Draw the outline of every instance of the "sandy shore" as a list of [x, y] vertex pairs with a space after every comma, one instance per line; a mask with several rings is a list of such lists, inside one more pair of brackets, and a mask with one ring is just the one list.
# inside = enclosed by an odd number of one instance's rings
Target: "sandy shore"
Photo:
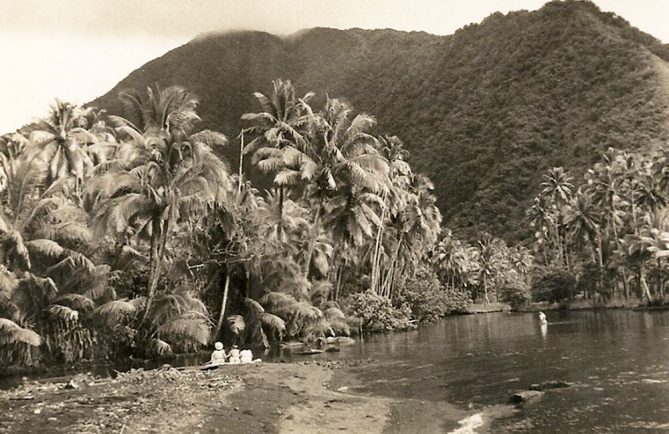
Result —
[[132, 372], [116, 379], [95, 379], [84, 376], [74, 378], [74, 388], [66, 388], [64, 383], [26, 383], [16, 389], [0, 392], [0, 432], [14, 433], [31, 432], [75, 433], [249, 433], [431, 433], [448, 432], [459, 427], [459, 421], [468, 416], [466, 412], [444, 403], [413, 400], [401, 400], [351, 393], [348, 389], [355, 385], [355, 376], [349, 373], [344, 364], [322, 363], [265, 363], [254, 365], [225, 366], [213, 371], [178, 371], [171, 369]]

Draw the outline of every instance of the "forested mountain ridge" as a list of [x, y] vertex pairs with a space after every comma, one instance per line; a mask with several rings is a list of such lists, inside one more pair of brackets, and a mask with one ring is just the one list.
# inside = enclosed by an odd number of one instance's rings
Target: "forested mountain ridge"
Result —
[[[157, 81], [163, 88], [176, 83], [200, 95], [204, 127], [218, 129], [233, 138], [241, 128], [240, 114], [254, 110], [253, 91], [270, 89], [274, 78], [291, 78], [300, 94], [313, 90], [349, 100], [358, 111], [376, 114], [379, 130], [400, 136], [410, 151], [412, 164], [432, 178], [446, 224], [468, 235], [483, 230], [511, 240], [527, 236], [524, 213], [546, 168], [563, 165], [578, 175], [609, 147], [632, 149], [666, 141], [669, 123], [666, 75], [669, 47], [630, 26], [626, 21], [587, 2], [550, 2], [538, 11], [491, 15], [481, 23], [467, 26], [444, 37], [415, 32], [315, 29], [304, 31], [284, 39], [260, 32], [240, 32], [200, 37], [141, 67], [92, 104], [119, 113], [118, 92], [127, 89], [143, 89]], [[233, 157], [238, 146], [229, 145]]]

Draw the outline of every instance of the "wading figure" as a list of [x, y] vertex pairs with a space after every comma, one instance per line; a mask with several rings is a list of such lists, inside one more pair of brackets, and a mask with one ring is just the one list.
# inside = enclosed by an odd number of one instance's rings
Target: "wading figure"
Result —
[[539, 313], [539, 318], [541, 325], [546, 325], [547, 323], [547, 319], [545, 314], [541, 311]]

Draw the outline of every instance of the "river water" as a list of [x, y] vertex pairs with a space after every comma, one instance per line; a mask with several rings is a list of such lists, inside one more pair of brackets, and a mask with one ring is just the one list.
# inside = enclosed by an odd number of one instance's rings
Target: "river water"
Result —
[[[542, 328], [535, 313], [498, 313], [453, 317], [411, 332], [371, 336], [349, 347], [343, 347], [341, 353], [316, 356], [326, 358], [372, 358], [378, 362], [359, 370], [360, 385], [355, 391], [393, 397], [427, 400], [443, 400], [474, 413], [486, 414], [486, 410], [503, 407], [511, 411], [501, 411], [484, 430], [491, 432], [536, 432], [547, 433], [598, 432], [669, 432], [669, 312], [637, 312], [625, 310], [557, 311], [547, 313], [549, 324]], [[541, 398], [516, 409], [506, 405], [511, 394], [528, 388], [531, 384], [553, 380], [575, 383], [572, 387], [547, 391]]]

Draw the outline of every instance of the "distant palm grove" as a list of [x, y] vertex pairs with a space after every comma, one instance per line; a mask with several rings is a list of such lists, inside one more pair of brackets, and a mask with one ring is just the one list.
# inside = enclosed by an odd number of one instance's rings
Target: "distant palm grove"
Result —
[[[525, 222], [536, 232], [534, 242], [512, 246], [486, 232], [466, 241], [442, 226], [431, 181], [411, 168], [400, 138], [377, 133], [373, 116], [357, 112], [343, 100], [328, 97], [322, 107], [312, 106], [312, 93], [298, 97], [290, 81], [275, 80], [270, 94], [254, 93], [258, 111], [242, 115], [243, 128], [232, 141], [241, 147], [240, 161], [224, 161], [222, 148], [229, 145], [224, 133], [198, 129], [197, 98], [184, 88], [151, 86], [146, 93], [121, 93], [124, 118], [57, 101], [46, 119], [0, 139], [0, 356], [3, 366], [102, 360], [134, 355], [153, 357], [196, 351], [216, 340], [266, 346], [286, 339], [312, 341], [324, 335], [405, 328], [452, 313], [465, 312], [469, 303], [502, 301], [518, 307], [532, 300], [550, 302], [631, 300], [664, 301], [664, 256], [669, 255], [666, 209], [669, 180], [665, 150], [646, 155], [610, 151], [589, 172], [579, 188], [561, 167], [549, 170]], [[250, 183], [251, 173], [268, 178], [268, 189], [260, 191]]]

